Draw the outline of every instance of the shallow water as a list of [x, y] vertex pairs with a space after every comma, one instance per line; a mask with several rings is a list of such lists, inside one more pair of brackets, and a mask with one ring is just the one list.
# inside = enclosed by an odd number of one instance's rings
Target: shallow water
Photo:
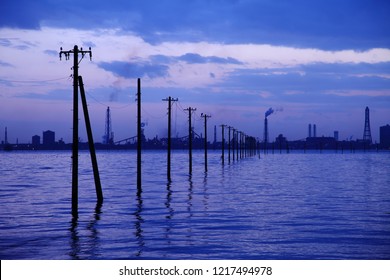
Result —
[[186, 151], [172, 151], [172, 180], [169, 184], [166, 179], [166, 151], [143, 151], [142, 193], [137, 196], [136, 175], [136, 151], [98, 151], [97, 155], [104, 196], [104, 204], [96, 208], [96, 197], [90, 160], [88, 152], [80, 152], [79, 183], [79, 219], [73, 220], [71, 214], [71, 151], [33, 152], [0, 152], [0, 201], [2, 208], [0, 215], [0, 259], [390, 259], [390, 153], [310, 153], [270, 154], [245, 158], [228, 164], [227, 154], [222, 166], [220, 151], [209, 151], [208, 172], [204, 172], [203, 151], [194, 151], [192, 177], [188, 171], [188, 156]]

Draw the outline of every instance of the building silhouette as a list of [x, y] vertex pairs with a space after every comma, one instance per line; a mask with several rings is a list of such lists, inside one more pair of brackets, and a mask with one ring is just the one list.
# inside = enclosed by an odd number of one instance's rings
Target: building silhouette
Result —
[[388, 124], [385, 126], [381, 126], [380, 129], [380, 144], [381, 148], [386, 149], [390, 149], [390, 125]]
[[43, 132], [43, 143], [42, 141], [43, 146], [47, 147], [54, 146], [55, 144], [55, 132], [48, 130]]
[[339, 131], [334, 131], [334, 137], [336, 141], [339, 141]]

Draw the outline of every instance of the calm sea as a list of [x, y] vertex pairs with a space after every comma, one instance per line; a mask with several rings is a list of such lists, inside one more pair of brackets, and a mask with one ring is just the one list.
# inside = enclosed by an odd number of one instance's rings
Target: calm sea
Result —
[[186, 151], [172, 151], [172, 182], [166, 183], [166, 151], [143, 151], [142, 194], [137, 196], [136, 175], [136, 151], [98, 151], [97, 155], [104, 196], [104, 204], [96, 208], [96, 197], [92, 170], [88, 152], [80, 152], [79, 183], [79, 219], [73, 220], [71, 214], [71, 151], [33, 152], [0, 152], [0, 259], [390, 259], [390, 153], [324, 153], [314, 152], [308, 153], [270, 154], [246, 158], [228, 164], [227, 154], [222, 166], [220, 151], [209, 151], [208, 172], [204, 172], [203, 151], [194, 151], [192, 177], [188, 173], [188, 156]]

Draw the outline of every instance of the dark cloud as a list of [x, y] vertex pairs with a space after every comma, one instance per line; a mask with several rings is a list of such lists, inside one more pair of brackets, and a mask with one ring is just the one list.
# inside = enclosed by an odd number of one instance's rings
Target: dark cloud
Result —
[[300, 69], [312, 73], [320, 73], [325, 74], [329, 73], [334, 74], [357, 75], [375, 75], [386, 74], [390, 73], [390, 62], [383, 62], [381, 63], [314, 63], [300, 66]]
[[141, 62], [133, 62], [135, 63], [127, 62], [116, 61], [112, 62], [103, 62], [98, 64], [99, 67], [107, 71], [111, 72], [117, 76], [128, 78], [140, 78], [146, 76], [153, 78], [164, 77], [168, 76], [168, 70], [169, 70], [168, 66], [164, 65], [151, 64], [147, 62], [139, 63]]
[[49, 5], [48, 1], [38, 1], [20, 0], [16, 1], [8, 0], [2, 0], [0, 5], [1, 9], [0, 26], [5, 26], [15, 28], [36, 29], [40, 29], [40, 21], [46, 18], [46, 13], [48, 13], [51, 5]]
[[192, 53], [188, 53], [186, 54], [175, 58], [178, 60], [186, 62], [190, 64], [203, 64], [207, 63], [226, 64], [242, 64], [241, 62], [231, 57], [225, 58], [214, 56], [202, 56], [198, 54]]
[[315, 64], [302, 66], [293, 68], [273, 69], [256, 69], [250, 70], [242, 69], [234, 71], [224, 82], [225, 87], [235, 89], [262, 90], [279, 93], [290, 91], [313, 92], [324, 92], [332, 90], [386, 90], [390, 89], [390, 79], [384, 77], [380, 74], [385, 74], [390, 64], [386, 63], [370, 64], [364, 64], [347, 65], [339, 64]]
[[36, 29], [43, 24], [58, 27], [69, 27], [81, 29], [102, 28], [118, 28], [136, 33], [149, 42], [154, 43], [165, 41], [209, 41], [229, 43], [263, 43], [301, 47], [312, 47], [324, 49], [367, 49], [375, 47], [390, 47], [390, 31], [389, 27], [390, 2], [385, 0], [370, 1], [364, 0], [345, 0], [311, 1], [301, 0], [281, 1], [259, 0], [236, 1], [208, 0], [185, 1], [177, 0], [137, 0], [129, 1], [123, 0], [113, 1], [93, 0], [78, 1], [72, 0], [64, 2], [51, 0], [27, 1], [2, 0], [1, 4], [2, 16], [0, 20], [0, 26], [6, 26]]
[[36, 47], [36, 44], [32, 42], [28, 41], [22, 40], [19, 38], [0, 38], [0, 46], [12, 48], [20, 50], [26, 50], [31, 48]]
[[58, 51], [50, 50], [45, 50], [44, 53], [49, 55], [52, 56], [58, 56], [59, 54], [59, 52]]
[[11, 40], [4, 38], [0, 38], [0, 46], [8, 47], [12, 45], [12, 44]]
[[172, 56], [156, 55], [150, 56], [151, 61], [154, 63], [160, 63], [167, 64], [176, 62], [181, 61], [185, 62], [189, 64], [205, 64], [209, 63], [222, 64], [235, 64], [239, 65], [244, 64], [236, 59], [230, 57], [226, 58], [214, 56], [202, 56], [198, 54], [194, 53], [187, 53], [181, 56]]
[[0, 60], [0, 67], [13, 67], [13, 65], [7, 62]]

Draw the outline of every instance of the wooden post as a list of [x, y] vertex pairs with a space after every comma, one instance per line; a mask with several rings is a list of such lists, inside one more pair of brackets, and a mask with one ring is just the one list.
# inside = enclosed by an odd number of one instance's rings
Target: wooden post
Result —
[[201, 115], [204, 119], [204, 135], [205, 133], [204, 140], [204, 144], [205, 160], [205, 172], [209, 171], [208, 170], [207, 161], [207, 118], [209, 118], [212, 116], [205, 114], [202, 113]]
[[78, 214], [78, 141], [79, 143], [78, 134], [78, 47], [79, 46], [75, 45], [73, 51], [74, 56], [73, 69], [73, 133], [72, 156], [72, 215], [77, 218]]
[[236, 133], [236, 129], [233, 128], [233, 132], [232, 145], [233, 163], [235, 160], [235, 145]]
[[141, 82], [140, 78], [138, 78], [137, 83], [137, 116], [138, 114], [137, 123], [137, 184], [138, 192], [142, 192], [141, 181], [141, 151], [142, 145], [141, 147], [142, 140], [141, 119]]
[[172, 100], [171, 96], [169, 96], [168, 101], [168, 139], [167, 164], [167, 177], [168, 181], [171, 181], [171, 104]]
[[225, 125], [221, 125], [222, 129], [222, 139], [221, 146], [222, 144], [221, 150], [222, 148], [222, 155], [221, 157], [222, 161], [223, 166], [224, 164], [224, 158], [225, 150], [224, 152], [225, 148], [225, 145], [224, 132]]
[[101, 204], [103, 201], [103, 196], [98, 167], [96, 156], [91, 126], [88, 110], [87, 104], [82, 77], [83, 76], [79, 76], [78, 78], [79, 82], [80, 92], [82, 103], [83, 108], [86, 127], [88, 138], [89, 147], [94, 176], [95, 186], [98, 203]]
[[228, 161], [230, 165], [231, 157], [231, 128], [233, 127], [229, 126], [228, 129], [228, 135], [229, 133], [228, 140]]
[[168, 101], [168, 132], [167, 151], [167, 180], [170, 181], [171, 181], [171, 145], [172, 147], [171, 140], [171, 113], [172, 101], [178, 101], [178, 99], [172, 98], [170, 96], [167, 98], [162, 100], [164, 101]]
[[189, 113], [189, 134], [188, 138], [189, 144], [189, 174], [192, 174], [192, 124], [191, 120], [192, 112], [197, 110], [195, 109], [197, 108], [192, 108], [190, 107], [186, 109]]

